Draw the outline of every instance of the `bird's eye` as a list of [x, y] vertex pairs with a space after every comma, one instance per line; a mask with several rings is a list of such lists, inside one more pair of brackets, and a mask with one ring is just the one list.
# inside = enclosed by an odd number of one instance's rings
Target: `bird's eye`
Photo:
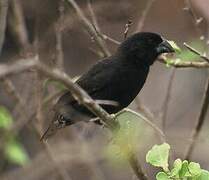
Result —
[[58, 114], [58, 118], [59, 122], [62, 122], [64, 120], [64, 116], [60, 114], [59, 116]]

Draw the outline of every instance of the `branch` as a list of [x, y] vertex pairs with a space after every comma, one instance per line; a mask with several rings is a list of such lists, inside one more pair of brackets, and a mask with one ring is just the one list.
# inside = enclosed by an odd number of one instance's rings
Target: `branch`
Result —
[[132, 24], [133, 24], [131, 20], [127, 20], [129, 21], [125, 24], [124, 39], [126, 39], [130, 28]]
[[[61, 82], [66, 85], [66, 86], [75, 98], [88, 109], [92, 112], [98, 117], [109, 127], [111, 131], [113, 131], [117, 130], [119, 126], [118, 122], [114, 121], [114, 116], [110, 115], [93, 100], [88, 94], [70, 79], [68, 75], [65, 73], [57, 69], [51, 69], [42, 63], [38, 61], [38, 56], [35, 57], [30, 59], [24, 60], [17, 60], [19, 61], [10, 65], [0, 65], [0, 78], [5, 76], [8, 75], [21, 72], [21, 71], [25, 71], [32, 68], [35, 68], [42, 73], [47, 76], [55, 80], [57, 80]], [[129, 159], [129, 162], [134, 171], [136, 175], [139, 179], [147, 179], [143, 172], [141, 170], [140, 165], [135, 154], [132, 154], [131, 159]]]
[[144, 10], [142, 13], [142, 14], [137, 26], [137, 31], [140, 31], [138, 32], [142, 31], [143, 27], [144, 27], [144, 23], [149, 12], [152, 6], [155, 1], [156, 0], [148, 0], [148, 1]]
[[209, 104], [209, 79], [208, 77], [206, 84], [204, 94], [202, 99], [202, 103], [200, 112], [198, 118], [197, 124], [194, 131], [192, 135], [192, 139], [186, 154], [185, 160], [186, 159], [190, 160], [191, 158], [192, 153], [194, 148], [197, 141], [197, 139], [200, 133], [203, 126], [204, 121], [206, 118], [204, 117], [206, 117]]
[[175, 75], [176, 69], [172, 69], [171, 72], [172, 70], [170, 77], [169, 76], [169, 81], [167, 86], [166, 95], [161, 109], [162, 115], [162, 129], [165, 134], [166, 124], [166, 119], [168, 114], [168, 110], [170, 102], [171, 96], [171, 92], [172, 88]]
[[29, 69], [34, 67], [38, 62], [38, 56], [34, 56], [36, 57], [33, 57], [26, 59], [17, 60], [17, 62], [10, 64], [0, 64], [0, 78], [13, 74], [15, 74], [19, 73], [23, 71], [29, 70]]
[[205, 61], [209, 63], [209, 59], [206, 55], [201, 53], [197, 50], [186, 43], [184, 41], [183, 45], [189, 50], [195, 54], [199, 56], [201, 57], [199, 58], [201, 58]]
[[30, 46], [30, 42], [29, 42], [27, 29], [25, 21], [25, 17], [24, 16], [22, 7], [20, 2], [18, 1], [20, 0], [11, 0], [11, 8], [10, 15], [8, 20], [8, 24], [11, 31], [14, 36], [17, 43], [22, 51], [25, 57], [26, 56], [28, 52], [26, 51], [28, 50]]
[[58, 12], [59, 10], [59, 20], [55, 25], [55, 30], [56, 46], [56, 62], [55, 62], [58, 68], [62, 70], [63, 69], [64, 61], [64, 56], [62, 42], [63, 38], [62, 33], [63, 29], [62, 25], [63, 27], [64, 11], [64, 0], [61, 0], [59, 3]]
[[110, 56], [110, 53], [105, 43], [101, 37], [99, 36], [94, 27], [91, 23], [86, 17], [81, 9], [78, 5], [74, 0], [65, 0], [69, 3], [70, 3], [76, 12], [81, 21], [88, 32], [91, 36], [95, 38], [95, 40], [97, 43], [100, 49], [101, 49], [105, 56]]
[[[182, 61], [178, 59], [178, 60], [169, 61], [169, 66], [171, 66], [177, 68], [209, 68], [209, 64], [208, 62], [196, 61]], [[167, 64], [166, 58], [161, 56], [161, 57], [158, 58], [158, 61], [164, 64]]]
[[184, 0], [185, 2], [185, 6], [187, 6], [183, 9], [186, 10], [188, 12], [191, 17], [194, 24], [195, 29], [197, 33], [201, 40], [204, 40], [205, 36], [203, 34], [203, 30], [199, 27], [201, 26], [199, 26], [202, 21], [203, 21], [203, 17], [198, 17], [192, 6], [192, 4], [191, 0]]
[[8, 6], [8, 0], [1, 0], [0, 3], [0, 55], [1, 53], [5, 37], [6, 23], [7, 14]]
[[71, 80], [67, 74], [57, 69], [50, 69], [45, 65], [38, 60], [38, 55], [34, 57], [26, 60], [27, 59], [18, 60], [18, 61], [14, 63], [9, 65], [9, 64], [0, 65], [0, 78], [4, 77], [5, 76], [22, 72], [32, 68], [36, 68], [38, 70], [42, 73], [48, 76], [65, 84], [80, 103], [87, 107], [90, 110], [96, 115], [102, 119], [111, 129], [116, 127], [117, 126], [115, 121], [112, 121], [113, 117], [111, 116], [97, 104], [96, 104], [90, 96], [83, 90]]

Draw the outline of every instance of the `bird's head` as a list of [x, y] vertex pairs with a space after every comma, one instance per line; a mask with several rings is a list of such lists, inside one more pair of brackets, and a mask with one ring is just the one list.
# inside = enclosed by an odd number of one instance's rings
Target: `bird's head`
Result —
[[175, 52], [173, 48], [169, 43], [169, 42], [159, 35], [155, 33], [147, 32], [141, 32], [133, 35], [128, 38], [123, 42], [122, 43], [118, 49], [118, 53], [119, 53], [126, 57], [125, 59], [129, 61], [134, 61], [134, 63], [142, 64], [150, 66], [157, 58], [160, 54], [165, 53], [171, 53]]

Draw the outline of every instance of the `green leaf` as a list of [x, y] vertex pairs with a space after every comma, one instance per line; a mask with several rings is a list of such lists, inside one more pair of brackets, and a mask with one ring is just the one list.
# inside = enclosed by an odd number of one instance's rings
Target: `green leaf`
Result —
[[146, 162], [147, 162], [154, 166], [159, 167], [161, 167], [165, 170], [163, 171], [168, 171], [168, 159], [170, 147], [169, 144], [165, 143], [164, 143], [160, 145], [154, 145], [150, 151], [149, 150], [146, 156]]
[[198, 163], [190, 162], [188, 166], [189, 172], [194, 176], [199, 176], [202, 172], [201, 167], [200, 169], [200, 164]]
[[8, 128], [11, 126], [13, 119], [10, 113], [5, 107], [1, 106], [0, 107], [0, 128], [5, 128], [3, 129]]
[[209, 172], [205, 170], [202, 170], [201, 175], [194, 180], [209, 180]]
[[[187, 60], [192, 61], [198, 60], [200, 59], [199, 55], [196, 54], [187, 49], [185, 49], [179, 54], [177, 54], [177, 60], [178, 58], [181, 59], [183, 61], [189, 61]], [[204, 44], [202, 42], [198, 41], [194, 41], [190, 43], [192, 47], [193, 47], [199, 51], [202, 52], [204, 51]]]
[[4, 152], [5, 150], [5, 155], [8, 159], [10, 161], [13, 163], [15, 163], [19, 165], [23, 165], [28, 161], [28, 157], [24, 149], [21, 144], [16, 141], [17, 140], [11, 139], [13, 140], [9, 140], [5, 146]]
[[180, 171], [182, 167], [182, 163], [181, 159], [177, 159], [174, 161], [173, 168], [171, 171], [170, 177], [171, 175], [171, 177], [178, 176]]
[[143, 121], [139, 114], [136, 113], [126, 109], [121, 112], [116, 114], [115, 116], [115, 120], [120, 123], [120, 129], [114, 135], [114, 143], [120, 147], [124, 153], [125, 154], [130, 154], [128, 153], [136, 150], [139, 143], [140, 138], [142, 135], [144, 130], [143, 129], [143, 125], [140, 123]]
[[180, 53], [181, 51], [180, 47], [173, 41], [168, 41], [168, 42], [172, 47], [175, 51], [176, 53]]
[[179, 177], [181, 178], [185, 176], [188, 172], [188, 164], [189, 164], [187, 160], [185, 160], [182, 162], [182, 166], [180, 171], [179, 172]]
[[159, 180], [171, 180], [168, 175], [164, 172], [158, 172], [156, 176], [156, 179]]
[[[124, 159], [126, 163], [127, 156], [131, 153], [137, 151], [140, 145], [140, 142], [144, 142], [145, 137], [142, 136], [145, 134], [146, 128], [144, 128], [144, 121], [140, 115], [130, 110], [126, 109], [116, 114], [115, 115], [115, 119], [120, 125], [120, 129], [116, 132], [113, 134], [113, 138], [112, 142], [108, 145], [106, 150], [105, 153], [107, 156], [107, 158], [114, 162], [120, 162], [120, 163], [124, 161]], [[142, 140], [142, 141], [139, 140], [143, 139]]]

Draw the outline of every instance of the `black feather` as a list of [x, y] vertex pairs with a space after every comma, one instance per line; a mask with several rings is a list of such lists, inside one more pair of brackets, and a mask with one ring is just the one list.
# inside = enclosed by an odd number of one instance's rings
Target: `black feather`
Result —
[[[128, 106], [133, 100], [137, 95], [142, 88], [149, 72], [149, 68], [153, 63], [156, 59], [158, 55], [164, 52], [164, 50], [158, 51], [155, 49], [159, 50], [160, 44], [164, 41], [159, 34], [152, 33], [138, 33], [133, 35], [124, 41], [120, 46], [117, 51], [113, 56], [103, 59], [99, 61], [94, 65], [75, 82], [81, 87], [95, 100], [107, 100], [117, 102], [119, 106], [107, 105], [100, 105], [109, 113], [115, 113]], [[64, 121], [66, 126], [75, 123], [84, 119], [88, 120], [93, 117], [95, 117], [88, 109], [78, 103], [71, 94], [70, 92], [67, 92], [59, 98], [57, 104], [53, 107], [56, 112], [56, 118], [52, 121], [63, 123]], [[167, 48], [167, 51], [174, 52], [171, 46]]]

